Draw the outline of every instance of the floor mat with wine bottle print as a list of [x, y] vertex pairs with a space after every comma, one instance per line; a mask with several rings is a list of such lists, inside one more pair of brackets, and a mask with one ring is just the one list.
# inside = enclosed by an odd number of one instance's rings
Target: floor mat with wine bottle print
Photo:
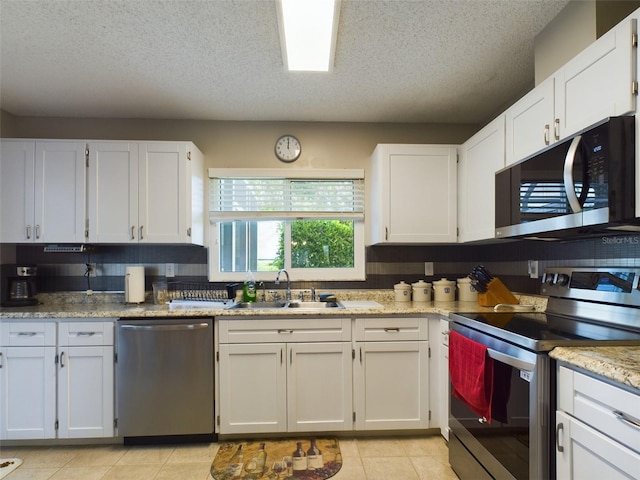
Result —
[[284, 480], [288, 479], [297, 480], [322, 480], [330, 478], [338, 472], [342, 465], [342, 456], [340, 450], [339, 441], [335, 438], [315, 438], [303, 440], [296, 439], [225, 442], [221, 443], [217, 454], [211, 466], [209, 480]]

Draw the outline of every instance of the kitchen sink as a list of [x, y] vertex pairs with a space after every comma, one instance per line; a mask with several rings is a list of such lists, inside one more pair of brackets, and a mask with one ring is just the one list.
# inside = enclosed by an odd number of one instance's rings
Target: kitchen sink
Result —
[[243, 303], [238, 303], [231, 307], [231, 309], [279, 309], [284, 308], [288, 305], [284, 302], [241, 302]]
[[317, 302], [311, 301], [307, 302], [303, 301], [293, 301], [288, 303], [287, 308], [298, 309], [302, 310], [307, 309], [322, 309], [322, 310], [330, 308], [345, 308], [337, 302]]
[[285, 308], [289, 309], [306, 310], [315, 310], [336, 309], [345, 308], [337, 302], [315, 302], [311, 301], [307, 302], [301, 301], [292, 301], [290, 302], [248, 302], [238, 303], [231, 307], [231, 309], [249, 309], [253, 310], [266, 309], [281, 309]]

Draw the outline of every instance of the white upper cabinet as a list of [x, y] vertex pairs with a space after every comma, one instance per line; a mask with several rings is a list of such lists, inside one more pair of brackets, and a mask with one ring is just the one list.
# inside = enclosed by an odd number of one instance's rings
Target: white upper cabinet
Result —
[[1, 143], [0, 178], [2, 209], [0, 240], [7, 243], [18, 243], [45, 242], [68, 243], [83, 242], [85, 237], [86, 186], [85, 143], [74, 141], [31, 141], [3, 139]]
[[505, 115], [500, 115], [463, 144], [461, 148], [461, 158], [458, 166], [459, 180], [459, 213], [458, 218], [460, 243], [494, 238], [495, 226], [495, 172], [505, 167]]
[[550, 77], [528, 93], [506, 111], [506, 156], [505, 161], [507, 165], [514, 163], [541, 149], [557, 140], [554, 136], [554, 77]]
[[566, 64], [555, 76], [555, 110], [559, 130], [557, 136], [561, 139], [610, 116], [618, 116], [636, 111], [636, 85], [635, 58], [637, 53], [636, 20], [626, 20], [608, 32]]
[[186, 243], [203, 244], [204, 220], [204, 173], [202, 153], [190, 142], [158, 142], [140, 143], [121, 141], [108, 142], [96, 142], [89, 145], [89, 239], [95, 243]]
[[370, 244], [397, 243], [424, 243], [457, 242], [456, 174], [457, 168], [457, 147], [449, 145], [425, 145], [381, 144], [376, 147], [371, 158], [371, 181], [367, 216], [370, 220]]
[[634, 112], [636, 108], [637, 77], [635, 68], [636, 62], [636, 19], [629, 19], [624, 21], [597, 40], [513, 105], [506, 112], [506, 166], [517, 162], [547, 146], [611, 116], [618, 116]]

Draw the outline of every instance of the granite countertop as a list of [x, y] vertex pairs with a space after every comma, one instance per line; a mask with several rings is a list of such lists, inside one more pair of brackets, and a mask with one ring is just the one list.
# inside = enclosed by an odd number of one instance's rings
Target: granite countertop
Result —
[[[315, 317], [327, 315], [337, 316], [370, 315], [408, 315], [434, 313], [444, 315], [454, 312], [492, 312], [494, 307], [483, 307], [474, 302], [394, 302], [394, 292], [387, 290], [366, 290], [364, 291], [337, 291], [336, 296], [339, 301], [373, 300], [381, 306], [374, 308], [351, 305], [345, 308], [316, 310], [282, 309], [273, 310], [247, 309], [177, 309], [171, 310], [168, 305], [153, 304], [152, 298], [147, 297], [147, 302], [140, 304], [124, 304], [124, 294], [118, 292], [88, 295], [77, 292], [39, 295], [40, 304], [27, 307], [0, 307], [0, 321], [4, 319], [40, 319], [85, 318], [95, 319], [137, 317], [174, 317], [231, 316], [235, 317], [260, 316], [311, 316]], [[516, 295], [522, 304], [534, 305], [537, 310], [544, 310], [547, 302], [544, 297]]]
[[575, 366], [635, 389], [640, 390], [640, 347], [611, 346], [613, 347], [557, 347], [549, 354], [552, 358]]

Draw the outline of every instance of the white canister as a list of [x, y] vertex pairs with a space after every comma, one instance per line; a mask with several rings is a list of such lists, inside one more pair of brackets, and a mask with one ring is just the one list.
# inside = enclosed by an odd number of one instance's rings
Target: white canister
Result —
[[458, 301], [470, 301], [477, 302], [478, 298], [478, 294], [474, 287], [471, 283], [471, 278], [467, 277], [457, 279], [458, 295]]
[[425, 281], [421, 280], [412, 284], [413, 297], [413, 301], [418, 302], [427, 302], [431, 300], [431, 283], [423, 282]]
[[125, 303], [144, 303], [145, 299], [145, 281], [144, 266], [126, 266], [125, 285]]
[[397, 301], [407, 302], [411, 301], [411, 286], [403, 281], [398, 284], [394, 285], [395, 299]]
[[433, 282], [434, 297], [434, 301], [438, 302], [445, 301], [455, 301], [455, 282], [444, 278]]

